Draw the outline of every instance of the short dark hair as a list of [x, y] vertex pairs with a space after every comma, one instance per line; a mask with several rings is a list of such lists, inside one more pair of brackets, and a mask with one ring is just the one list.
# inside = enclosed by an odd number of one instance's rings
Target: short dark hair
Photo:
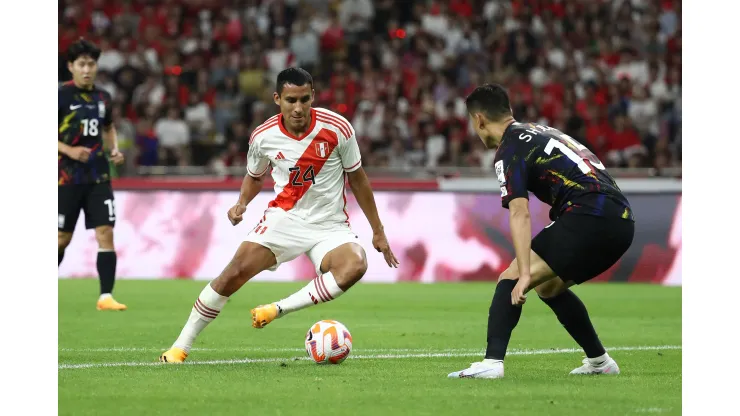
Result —
[[280, 72], [277, 77], [276, 89], [279, 96], [282, 92], [285, 84], [291, 84], [297, 86], [302, 86], [308, 84], [313, 88], [313, 77], [305, 70], [298, 67], [291, 67]]
[[101, 50], [93, 43], [85, 39], [82, 38], [70, 45], [67, 51], [67, 61], [71, 63], [75, 61], [82, 56], [88, 56], [94, 60], [97, 61], [101, 54]]
[[509, 97], [505, 89], [501, 85], [495, 84], [485, 84], [476, 88], [466, 99], [467, 110], [471, 114], [478, 112], [483, 113], [488, 118], [494, 121], [500, 121], [503, 117], [512, 115]]

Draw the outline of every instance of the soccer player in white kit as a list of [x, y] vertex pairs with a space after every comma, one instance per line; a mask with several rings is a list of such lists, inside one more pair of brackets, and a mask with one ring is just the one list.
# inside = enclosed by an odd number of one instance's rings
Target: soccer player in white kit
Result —
[[268, 206], [260, 221], [250, 232], [220, 276], [208, 283], [196, 300], [189, 318], [173, 346], [159, 357], [161, 362], [178, 363], [185, 360], [196, 337], [218, 315], [230, 296], [255, 275], [265, 270], [274, 271], [280, 265], [306, 253], [315, 266], [317, 277], [300, 290], [284, 299], [251, 309], [254, 328], [262, 328], [273, 320], [292, 312], [337, 298], [362, 278], [367, 268], [366, 252], [357, 242], [358, 238], [351, 230], [345, 206], [346, 202], [344, 186], [346, 177], [359, 205], [372, 227], [374, 248], [383, 254], [389, 267], [398, 267], [398, 261], [390, 248], [381, 223], [369, 181], [361, 165], [360, 153], [353, 128], [345, 118], [328, 110], [311, 107], [314, 97], [312, 75], [300, 68], [288, 68], [278, 75], [274, 100], [281, 112], [255, 129], [250, 139], [247, 172], [243, 181], [238, 202], [228, 211], [228, 218], [234, 226], [240, 222], [248, 204], [261, 191], [264, 175], [271, 167], [277, 196]]

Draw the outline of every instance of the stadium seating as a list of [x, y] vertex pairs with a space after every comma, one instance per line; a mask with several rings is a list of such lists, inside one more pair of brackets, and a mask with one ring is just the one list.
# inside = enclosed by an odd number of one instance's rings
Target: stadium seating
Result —
[[477, 83], [500, 82], [511, 91], [516, 118], [549, 124], [563, 130], [587, 145], [610, 167], [670, 169], [681, 165], [681, 1], [664, 0], [565, 1], [547, 0], [462, 0], [401, 2], [390, 0], [168, 0], [155, 2], [132, 0], [59, 0], [59, 81], [69, 78], [63, 56], [66, 47], [81, 35], [101, 45], [99, 84], [113, 93], [119, 140], [129, 159], [119, 174], [132, 175], [151, 172], [212, 174], [243, 166], [251, 130], [277, 111], [271, 99], [277, 71], [298, 64], [315, 75], [316, 105], [338, 111], [352, 122], [358, 135], [366, 168], [390, 171], [490, 171], [493, 158], [468, 127], [463, 99]]

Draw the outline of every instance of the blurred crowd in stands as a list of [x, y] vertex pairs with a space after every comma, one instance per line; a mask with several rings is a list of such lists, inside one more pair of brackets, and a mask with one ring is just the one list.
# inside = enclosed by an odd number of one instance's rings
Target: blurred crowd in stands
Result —
[[556, 126], [592, 149], [608, 167], [677, 167], [681, 165], [681, 0], [147, 0], [59, 0], [59, 81], [70, 79], [64, 56], [67, 46], [82, 36], [101, 46], [98, 83], [114, 96], [114, 116], [121, 148], [129, 156], [124, 174], [134, 174], [138, 166], [205, 166], [218, 172], [225, 167], [244, 165], [251, 130], [278, 111], [272, 97], [277, 72], [289, 66], [300, 66], [313, 73], [316, 95], [314, 105], [338, 112], [353, 122], [366, 166], [411, 170], [453, 166], [492, 169], [494, 151], [485, 149], [470, 127], [463, 100], [474, 87], [485, 82], [501, 83], [509, 90], [516, 119]]

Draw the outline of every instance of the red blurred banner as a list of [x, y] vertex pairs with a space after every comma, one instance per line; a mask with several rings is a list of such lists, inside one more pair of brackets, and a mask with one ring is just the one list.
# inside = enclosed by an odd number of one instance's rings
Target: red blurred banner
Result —
[[[391, 245], [401, 263], [400, 269], [390, 269], [371, 245], [372, 232], [351, 192], [347, 199], [351, 223], [368, 255], [369, 267], [364, 282], [418, 281], [423, 282], [495, 280], [514, 258], [507, 211], [502, 208], [498, 194], [482, 193], [411, 192], [382, 192], [376, 192], [376, 201]], [[116, 191], [116, 225], [115, 242], [118, 253], [118, 273], [121, 278], [167, 278], [212, 279], [222, 270], [246, 235], [257, 223], [273, 194], [269, 192], [260, 193], [249, 206], [243, 223], [236, 227], [230, 225], [225, 214], [237, 199], [237, 191]], [[614, 267], [595, 280], [600, 281], [646, 282], [673, 285], [681, 285], [681, 195], [674, 193], [627, 195], [636, 213], [637, 232], [632, 247]], [[61, 277], [96, 277], [97, 244], [93, 233], [84, 229], [84, 221], [80, 220], [74, 237], [59, 271]], [[286, 281], [312, 278], [315, 270], [307, 257], [302, 256], [294, 261], [283, 265], [275, 272], [263, 272], [255, 279]], [[550, 223], [547, 206], [532, 199], [533, 234]]]

